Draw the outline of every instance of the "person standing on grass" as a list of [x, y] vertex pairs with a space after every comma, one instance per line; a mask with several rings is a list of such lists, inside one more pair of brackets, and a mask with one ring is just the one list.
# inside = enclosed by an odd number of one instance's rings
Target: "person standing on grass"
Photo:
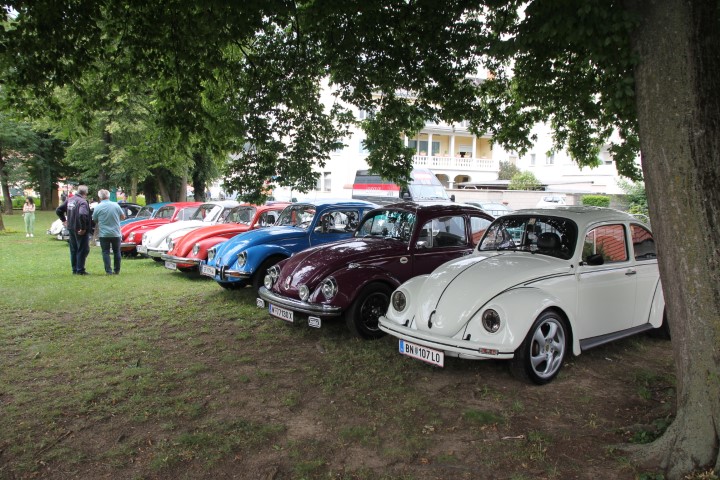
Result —
[[26, 237], [34, 237], [34, 233], [35, 211], [36, 208], [33, 197], [28, 196], [25, 201], [23, 208], [23, 213], [26, 233]]
[[[98, 239], [100, 243], [105, 271], [107, 275], [116, 275], [120, 273], [121, 259], [121, 234], [120, 221], [126, 218], [120, 206], [115, 202], [109, 200], [110, 192], [104, 188], [98, 191], [100, 203], [95, 206], [92, 215], [92, 219], [98, 227], [99, 231]], [[110, 248], [113, 252], [113, 264], [111, 269]]]
[[76, 194], [69, 198], [56, 209], [56, 213], [63, 223], [67, 228], [69, 232], [69, 242], [71, 265], [73, 274], [82, 275], [87, 275], [85, 268], [86, 259], [89, 253], [89, 239], [92, 234], [92, 220], [88, 203], [86, 198], [88, 193], [88, 186], [79, 184]]

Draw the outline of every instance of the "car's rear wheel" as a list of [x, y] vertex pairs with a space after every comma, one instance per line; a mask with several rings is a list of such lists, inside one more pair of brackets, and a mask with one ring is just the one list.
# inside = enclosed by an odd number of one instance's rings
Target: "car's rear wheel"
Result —
[[539, 385], [547, 384], [555, 378], [560, 370], [567, 350], [568, 340], [568, 332], [564, 319], [556, 312], [551, 309], [542, 313], [533, 324], [521, 346], [515, 352], [515, 356], [512, 362], [513, 371], [516, 375], [529, 380]]
[[379, 329], [378, 320], [380, 316], [386, 313], [389, 305], [390, 299], [393, 289], [388, 285], [381, 283], [372, 283], [364, 287], [346, 314], [346, 323], [351, 332], [356, 336], [365, 339], [376, 339], [381, 337], [385, 334]]

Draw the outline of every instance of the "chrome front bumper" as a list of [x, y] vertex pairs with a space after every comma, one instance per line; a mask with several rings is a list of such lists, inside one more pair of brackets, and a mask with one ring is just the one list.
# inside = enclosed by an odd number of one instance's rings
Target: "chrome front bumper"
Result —
[[295, 299], [285, 297], [276, 294], [265, 287], [261, 286], [258, 292], [259, 296], [267, 302], [296, 312], [322, 317], [339, 317], [342, 313], [341, 307], [336, 307], [319, 304], [312, 304]]
[[177, 257], [179, 256], [168, 255], [166, 252], [161, 255], [162, 260], [173, 263], [178, 264], [199, 265], [202, 259], [195, 258]]

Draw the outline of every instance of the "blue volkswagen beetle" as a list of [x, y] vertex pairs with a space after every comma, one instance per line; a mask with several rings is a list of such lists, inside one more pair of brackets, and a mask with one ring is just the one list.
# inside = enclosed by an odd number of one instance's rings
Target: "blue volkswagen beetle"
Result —
[[250, 283], [256, 291], [262, 286], [267, 269], [284, 259], [309, 247], [351, 237], [364, 214], [377, 206], [369, 202], [354, 200], [319, 200], [312, 202], [304, 202], [292, 204], [284, 209], [273, 227], [242, 233], [208, 250], [208, 260], [200, 264], [200, 274], [214, 278], [224, 289], [242, 288]]

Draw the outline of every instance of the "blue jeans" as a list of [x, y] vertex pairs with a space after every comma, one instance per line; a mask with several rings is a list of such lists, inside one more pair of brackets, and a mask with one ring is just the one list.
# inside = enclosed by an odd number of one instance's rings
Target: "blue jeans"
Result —
[[[121, 263], [121, 237], [99, 237], [105, 271], [108, 274], [112, 273], [119, 274]], [[114, 269], [111, 269], [111, 263], [110, 252], [111, 246], [113, 253], [113, 263]]]
[[78, 235], [76, 231], [70, 230], [69, 233], [69, 243], [71, 263], [73, 273], [85, 273], [85, 265], [86, 259], [89, 253], [89, 234], [82, 235]]

